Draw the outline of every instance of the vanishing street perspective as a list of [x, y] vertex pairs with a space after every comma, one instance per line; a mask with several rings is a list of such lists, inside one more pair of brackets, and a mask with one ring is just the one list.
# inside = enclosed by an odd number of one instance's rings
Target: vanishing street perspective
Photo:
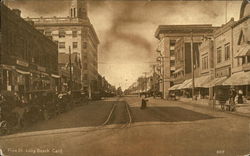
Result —
[[0, 5], [0, 146], [0, 156], [218, 156], [250, 156], [250, 0], [90, 0], [1, 0]]

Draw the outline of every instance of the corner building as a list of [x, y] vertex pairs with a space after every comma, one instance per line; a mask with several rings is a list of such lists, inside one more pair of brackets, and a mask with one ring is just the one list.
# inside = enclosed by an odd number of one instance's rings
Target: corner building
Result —
[[71, 6], [69, 10], [69, 17], [58, 17], [42, 18], [44, 17], [36, 18], [26, 18], [27, 21], [33, 21], [35, 25], [36, 29], [37, 29], [46, 36], [51, 39], [58, 44], [58, 53], [69, 53], [69, 47], [71, 47], [71, 53], [78, 53], [80, 56], [82, 65], [81, 74], [82, 89], [86, 91], [89, 90], [94, 91], [96, 87], [97, 83], [98, 75], [98, 50], [99, 40], [93, 26], [90, 21], [88, 17], [87, 10], [87, 2], [84, 0], [72, 0]]

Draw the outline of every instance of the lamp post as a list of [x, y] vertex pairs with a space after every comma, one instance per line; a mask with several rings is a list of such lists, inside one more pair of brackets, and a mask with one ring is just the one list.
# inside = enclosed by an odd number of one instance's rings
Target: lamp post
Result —
[[70, 73], [70, 77], [69, 90], [72, 91], [72, 68], [71, 55], [71, 48], [69, 45], [69, 63], [70, 71], [69, 69]]
[[194, 96], [195, 90], [195, 83], [194, 68], [194, 60], [193, 45], [193, 32], [191, 29], [191, 63], [192, 77], [192, 98], [194, 101], [194, 97], [196, 96]]

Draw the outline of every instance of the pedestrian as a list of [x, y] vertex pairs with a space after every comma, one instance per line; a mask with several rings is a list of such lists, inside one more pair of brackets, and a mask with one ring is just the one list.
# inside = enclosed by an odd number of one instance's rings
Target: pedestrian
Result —
[[238, 92], [238, 102], [239, 104], [243, 104], [243, 91], [240, 89]]
[[234, 102], [235, 100], [235, 98], [237, 94], [235, 89], [232, 85], [230, 88], [229, 97], [230, 102]]
[[145, 94], [141, 101], [141, 109], [145, 109], [147, 106], [147, 101], [148, 101], [146, 97], [146, 96]]

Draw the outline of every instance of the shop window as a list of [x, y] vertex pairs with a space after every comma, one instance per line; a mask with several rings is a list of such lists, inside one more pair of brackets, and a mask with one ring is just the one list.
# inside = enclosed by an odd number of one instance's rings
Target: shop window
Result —
[[220, 46], [218, 49], [217, 47], [217, 63], [221, 63], [222, 61], [222, 51]]
[[229, 60], [230, 58], [230, 44], [229, 43], [225, 45], [225, 60]]

